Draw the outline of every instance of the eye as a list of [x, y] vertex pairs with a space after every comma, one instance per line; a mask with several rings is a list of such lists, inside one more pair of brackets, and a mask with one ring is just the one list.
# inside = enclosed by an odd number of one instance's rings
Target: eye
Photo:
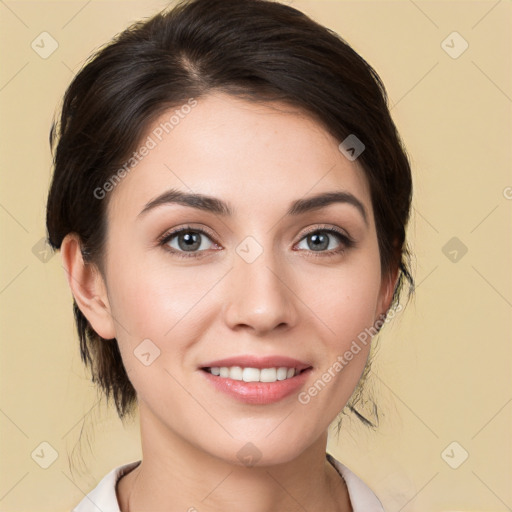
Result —
[[[164, 234], [159, 240], [159, 244], [172, 253], [180, 257], [197, 257], [211, 249], [216, 250], [221, 248], [217, 243], [213, 241], [213, 236], [202, 229], [186, 226]], [[338, 254], [353, 246], [354, 242], [347, 234], [334, 228], [316, 228], [305, 235], [296, 246], [298, 250], [304, 250], [319, 253], [326, 256]]]
[[306, 234], [297, 245], [297, 248], [301, 250], [307, 250], [317, 252], [339, 253], [354, 245], [354, 242], [345, 234], [335, 229], [331, 228], [329, 229], [317, 229]]
[[205, 231], [197, 228], [184, 227], [165, 234], [160, 241], [160, 244], [172, 252], [176, 253], [180, 256], [194, 256], [198, 253], [206, 251], [209, 249], [214, 249], [219, 247]]

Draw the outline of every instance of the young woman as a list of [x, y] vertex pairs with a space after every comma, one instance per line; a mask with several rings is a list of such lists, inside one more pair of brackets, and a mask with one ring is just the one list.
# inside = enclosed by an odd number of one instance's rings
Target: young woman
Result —
[[89, 61], [67, 89], [59, 122], [53, 127], [54, 175], [48, 200], [47, 221], [50, 244], [60, 251], [73, 296], [82, 358], [91, 368], [93, 379], [115, 403], [120, 419], [139, 410], [143, 459], [115, 468], [73, 509], [78, 512], [200, 511], [382, 511], [380, 501], [365, 483], [326, 451], [328, 426], [344, 408], [350, 407], [365, 374], [373, 336], [397, 301], [404, 278], [412, 282], [407, 266], [405, 232], [411, 201], [411, 175], [408, 161], [387, 108], [384, 88], [374, 70], [339, 37], [289, 6], [262, 0], [191, 0], [128, 28]]

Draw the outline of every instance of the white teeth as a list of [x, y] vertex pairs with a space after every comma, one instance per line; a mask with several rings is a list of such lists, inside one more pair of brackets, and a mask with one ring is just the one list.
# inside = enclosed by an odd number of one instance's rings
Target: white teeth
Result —
[[260, 380], [260, 375], [261, 373], [259, 369], [253, 368], [244, 368], [243, 371], [242, 380], [245, 382], [256, 382]]
[[294, 377], [298, 372], [293, 368], [282, 367], [274, 368], [265, 368], [261, 369], [253, 368], [244, 368], [237, 366], [231, 367], [213, 367], [209, 368], [210, 374], [223, 378], [227, 378], [247, 382], [263, 382], [270, 383], [285, 380]]
[[278, 373], [275, 368], [265, 368], [260, 370], [260, 376], [259, 380], [262, 382], [275, 382], [277, 377], [277, 373]]
[[276, 376], [277, 380], [285, 380], [287, 377], [287, 373], [288, 369], [284, 367], [280, 367], [277, 371], [277, 375]]
[[231, 367], [229, 371], [229, 378], [233, 379], [234, 380], [242, 380], [243, 376], [243, 370], [241, 367], [235, 366], [236, 367]]

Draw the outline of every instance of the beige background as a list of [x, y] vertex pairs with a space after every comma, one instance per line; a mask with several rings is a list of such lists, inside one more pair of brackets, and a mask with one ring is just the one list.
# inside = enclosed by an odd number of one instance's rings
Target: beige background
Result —
[[[408, 234], [415, 252], [416, 299], [381, 335], [372, 381], [379, 399], [382, 416], [378, 433], [370, 433], [356, 421], [347, 421], [338, 442], [332, 435], [328, 448], [376, 491], [388, 512], [483, 511], [512, 511], [512, 456], [511, 313], [512, 309], [511, 240], [512, 177], [511, 171], [511, 39], [512, 1], [338, 1], [291, 2], [345, 37], [379, 72], [387, 87], [394, 116], [413, 161], [415, 190], [414, 211]], [[98, 397], [80, 362], [69, 293], [58, 256], [50, 257], [38, 244], [44, 235], [45, 200], [50, 178], [50, 157], [47, 139], [51, 118], [69, 81], [91, 51], [135, 19], [151, 15], [167, 3], [162, 1], [0, 1], [1, 64], [0, 69], [1, 147], [0, 225], [2, 234], [0, 287], [1, 357], [0, 435], [0, 511], [68, 511], [113, 467], [140, 458], [138, 423], [123, 425]], [[44, 60], [30, 46], [45, 30], [59, 43], [56, 51]], [[462, 50], [463, 40], [449, 35], [456, 30], [470, 46], [456, 59], [447, 54]], [[464, 449], [470, 456], [458, 469], [451, 469], [461, 461]], [[51, 465], [52, 449], [58, 456]], [[78, 468], [71, 474], [70, 461]], [[82, 444], [76, 444], [82, 430]]]

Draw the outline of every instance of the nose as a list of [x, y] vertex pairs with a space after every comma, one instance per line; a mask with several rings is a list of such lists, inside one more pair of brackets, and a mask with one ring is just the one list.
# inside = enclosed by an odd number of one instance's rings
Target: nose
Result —
[[226, 324], [233, 330], [247, 330], [258, 336], [263, 335], [277, 329], [284, 331], [294, 326], [299, 318], [297, 308], [297, 299], [286, 277], [289, 273], [285, 272], [284, 263], [279, 264], [270, 252], [265, 251], [253, 263], [248, 263], [241, 258], [235, 257], [234, 267], [230, 273], [226, 284], [226, 300], [223, 310]]

